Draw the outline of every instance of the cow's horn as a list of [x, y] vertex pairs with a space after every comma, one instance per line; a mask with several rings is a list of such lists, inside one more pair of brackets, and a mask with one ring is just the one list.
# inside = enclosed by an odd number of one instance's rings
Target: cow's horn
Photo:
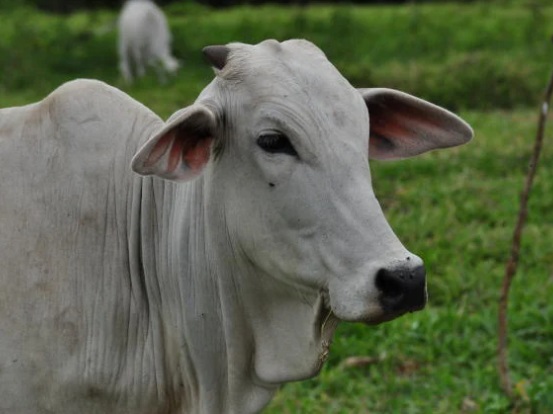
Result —
[[227, 60], [230, 50], [227, 46], [221, 45], [215, 45], [211, 46], [204, 47], [202, 51], [204, 55], [208, 62], [216, 68], [222, 70], [226, 64]]

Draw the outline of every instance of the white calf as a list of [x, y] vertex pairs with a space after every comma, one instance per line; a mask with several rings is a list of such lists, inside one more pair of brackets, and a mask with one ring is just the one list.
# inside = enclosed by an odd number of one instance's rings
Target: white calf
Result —
[[123, 7], [118, 21], [120, 69], [122, 75], [127, 82], [133, 82], [133, 73], [131, 69], [131, 61], [135, 64], [136, 76], [143, 76], [147, 65], [155, 66], [160, 82], [165, 79], [164, 71], [171, 74], [175, 73], [181, 64], [172, 56], [170, 48], [171, 37], [166, 18], [161, 9], [153, 2], [149, 0], [127, 0]]

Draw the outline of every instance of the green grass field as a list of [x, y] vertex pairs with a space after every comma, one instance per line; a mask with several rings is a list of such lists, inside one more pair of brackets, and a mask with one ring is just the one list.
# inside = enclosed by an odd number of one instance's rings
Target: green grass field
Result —
[[[517, 399], [514, 404], [501, 393], [496, 366], [496, 324], [499, 292], [518, 208], [519, 198], [534, 138], [542, 93], [553, 63], [553, 5], [532, 1], [474, 2], [467, 5], [441, 4], [366, 7], [340, 6], [234, 8], [216, 11], [182, 2], [167, 8], [173, 33], [175, 54], [186, 62], [178, 77], [161, 87], [152, 74], [129, 87], [123, 84], [118, 74], [112, 11], [83, 12], [63, 17], [44, 14], [25, 8], [0, 12], [0, 106], [20, 105], [38, 100], [62, 82], [79, 77], [99, 78], [119, 87], [164, 117], [191, 102], [214, 75], [202, 61], [200, 50], [205, 45], [232, 41], [255, 42], [267, 38], [304, 37], [316, 42], [354, 85], [396, 87], [457, 111], [475, 128], [475, 139], [469, 145], [398, 162], [371, 164], [375, 190], [396, 233], [409, 249], [424, 258], [427, 266], [430, 302], [425, 310], [377, 327], [343, 324], [337, 331], [329, 360], [318, 379], [286, 385], [267, 409], [267, 413], [424, 413], [553, 413], [553, 155], [552, 126], [547, 127], [545, 145], [530, 204], [530, 213], [524, 234], [519, 271], [513, 285], [510, 306], [510, 361]], [[347, 357], [371, 357], [370, 364], [348, 367]]]

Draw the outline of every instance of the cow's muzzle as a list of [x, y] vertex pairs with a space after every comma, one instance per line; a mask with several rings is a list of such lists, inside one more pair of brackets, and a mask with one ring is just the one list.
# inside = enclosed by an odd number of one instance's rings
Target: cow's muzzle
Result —
[[393, 317], [408, 312], [412, 312], [424, 308], [427, 298], [426, 287], [425, 269], [423, 265], [415, 267], [409, 267], [401, 266], [388, 269], [384, 268], [380, 269], [377, 273], [375, 283], [380, 292], [379, 298], [380, 304], [387, 315]]

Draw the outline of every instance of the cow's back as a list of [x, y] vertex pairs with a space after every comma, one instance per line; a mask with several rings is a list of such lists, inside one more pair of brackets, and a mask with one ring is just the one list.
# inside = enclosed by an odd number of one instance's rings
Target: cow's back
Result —
[[[103, 368], [102, 361], [86, 361], [90, 357], [103, 354], [96, 348], [107, 345], [101, 341], [104, 334], [119, 328], [124, 322], [115, 313], [106, 318], [106, 312], [114, 312], [124, 290], [119, 279], [110, 276], [124, 273], [128, 267], [128, 238], [127, 219], [132, 208], [132, 183], [137, 181], [130, 170], [130, 160], [137, 147], [162, 122], [156, 115], [121, 92], [100, 82], [80, 80], [63, 85], [39, 103], [23, 107], [0, 110], [0, 274], [0, 387], [3, 396], [0, 402], [0, 412], [28, 413], [49, 409], [56, 413], [56, 403], [65, 397], [57, 389], [72, 389], [61, 382], [65, 376], [71, 382], [75, 371], [80, 371], [81, 377], [106, 375], [98, 380], [111, 381], [109, 370]], [[95, 372], [85, 372], [93, 364], [100, 368]], [[90, 387], [82, 393], [95, 393]], [[98, 344], [89, 340], [98, 337]]]

